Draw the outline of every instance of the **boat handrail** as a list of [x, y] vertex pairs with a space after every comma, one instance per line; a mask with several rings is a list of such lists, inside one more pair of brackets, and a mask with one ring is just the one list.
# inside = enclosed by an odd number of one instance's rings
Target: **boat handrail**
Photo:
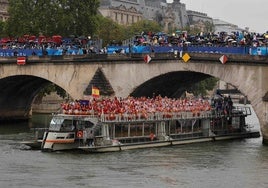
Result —
[[[190, 111], [170, 112], [152, 112], [144, 113], [130, 114], [126, 113], [122, 114], [103, 114], [99, 115], [91, 114], [71, 114], [61, 113], [56, 115], [58, 116], [74, 118], [78, 118], [76, 119], [82, 118], [99, 119], [97, 120], [103, 123], [125, 122], [140, 122], [147, 121], [147, 122], [172, 120], [193, 119], [201, 119], [218, 118], [227, 116], [231, 115], [223, 112], [219, 112], [214, 109], [210, 109], [212, 110], [194, 112]], [[239, 107], [235, 106], [233, 109], [233, 112], [241, 112], [243, 113], [239, 115], [250, 115], [251, 113], [250, 107]]]
[[189, 119], [198, 119], [209, 118], [213, 117], [213, 111], [202, 111], [198, 113], [188, 112], [169, 112], [147, 113], [146, 116], [145, 116], [141, 114], [134, 115], [136, 114], [115, 114], [111, 116], [110, 114], [102, 114], [100, 119], [102, 123], [103, 122], [121, 122], [140, 121], [157, 121], [170, 120]]
[[233, 110], [236, 111], [241, 112], [246, 116], [253, 114], [251, 112], [251, 108], [247, 106], [233, 106]]
[[52, 114], [55, 116], [62, 117], [69, 117], [73, 119], [78, 118], [76, 119], [83, 118], [89, 118], [94, 119], [94, 118], [98, 119], [99, 117], [99, 115], [84, 114], [72, 114], [64, 113], [60, 112], [62, 113], [56, 113]]

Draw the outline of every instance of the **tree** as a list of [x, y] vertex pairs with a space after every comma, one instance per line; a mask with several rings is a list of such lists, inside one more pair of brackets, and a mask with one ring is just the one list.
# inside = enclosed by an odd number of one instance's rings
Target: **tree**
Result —
[[61, 0], [62, 2], [62, 6], [64, 15], [68, 15], [69, 20], [67, 20], [70, 32], [70, 33], [75, 34], [79, 36], [83, 35], [87, 36], [88, 35], [92, 35], [95, 33], [97, 26], [97, 11], [99, 7], [99, 0], [85, 0], [81, 1], [77, 0]]
[[6, 22], [2, 21], [0, 21], [0, 37], [5, 37], [6, 35], [5, 31], [6, 27]]
[[211, 78], [208, 78], [199, 82], [199, 83], [194, 84], [190, 89], [190, 93], [191, 92], [196, 96], [200, 95], [202, 96], [206, 96], [208, 92], [209, 91], [213, 90], [215, 87], [218, 81], [218, 79], [213, 77], [209, 77]]
[[215, 27], [214, 24], [208, 21], [207, 21], [203, 24], [205, 24], [205, 28], [203, 29], [205, 29], [205, 33], [214, 32], [215, 31]]
[[99, 6], [99, 0], [56, 0], [9, 0], [9, 5], [8, 12], [10, 16], [7, 22], [7, 29], [8, 33], [12, 36], [21, 36], [25, 34], [33, 34], [37, 35], [41, 33], [45, 35], [51, 35], [58, 34], [66, 36], [71, 35], [77, 35], [77, 36], [93, 34], [95, 31], [97, 25], [96, 20], [97, 10]]
[[125, 39], [126, 39], [125, 31], [125, 27], [113, 21], [112, 19], [106, 18], [102, 16], [98, 16], [98, 27], [96, 33], [96, 35], [101, 36], [101, 39], [103, 39], [103, 45], [105, 46], [109, 44], [113, 41], [120, 42]]
[[41, 89], [35, 99], [36, 104], [37, 103], [41, 103], [43, 97], [44, 97], [51, 94], [51, 92], [56, 92], [57, 95], [64, 99], [67, 97], [67, 94], [65, 90], [58, 86], [52, 83], [49, 84], [45, 87]]
[[[35, 23], [33, 23], [33, 21], [30, 16], [33, 12], [33, 8], [30, 3], [31, 0], [25, 0], [21, 1], [13, 0], [9, 0], [9, 5], [8, 10], [9, 18], [7, 22], [7, 33], [12, 36], [20, 35], [20, 36], [24, 34], [25, 33], [33, 33], [33, 28]], [[28, 5], [24, 7], [23, 4]]]
[[153, 21], [145, 20], [140, 21], [128, 26], [124, 26], [119, 24], [115, 22], [111, 19], [100, 16], [98, 18], [98, 25], [97, 34], [99, 37], [100, 35], [103, 40], [103, 44], [105, 45], [109, 44], [114, 41], [115, 43], [119, 43], [124, 40], [131, 38], [136, 35], [141, 33], [142, 31], [147, 32], [149, 31], [154, 32], [158, 32], [162, 30], [162, 28], [158, 23]]
[[128, 36], [132, 36], [138, 34], [139, 34], [143, 31], [144, 32], [158, 32], [162, 31], [163, 28], [162, 28], [160, 24], [154, 21], [146, 20], [142, 20], [137, 22], [132, 24], [133, 25], [128, 26], [126, 32]]

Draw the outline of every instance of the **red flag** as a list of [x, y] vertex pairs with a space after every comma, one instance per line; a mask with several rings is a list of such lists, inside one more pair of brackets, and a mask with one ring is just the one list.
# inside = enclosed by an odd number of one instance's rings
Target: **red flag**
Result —
[[228, 59], [226, 55], [224, 55], [219, 58], [219, 59], [222, 64], [225, 64], [226, 63]]
[[147, 54], [144, 58], [144, 62], [147, 63], [149, 63], [151, 61], [151, 57], [148, 55]]

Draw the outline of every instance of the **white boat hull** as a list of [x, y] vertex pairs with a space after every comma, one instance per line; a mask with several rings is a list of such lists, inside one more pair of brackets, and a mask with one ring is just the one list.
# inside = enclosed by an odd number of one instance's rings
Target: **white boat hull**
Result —
[[259, 137], [259, 132], [251, 132], [249, 133], [244, 133], [231, 135], [225, 136], [216, 136], [197, 138], [189, 138], [176, 140], [160, 141], [155, 141], [139, 143], [123, 144], [104, 146], [84, 146], [77, 148], [79, 149], [89, 153], [96, 153], [109, 152], [120, 151], [136, 149], [151, 148], [158, 147], [162, 147], [180, 145], [197, 143], [214, 141], [227, 140], [237, 139], [246, 138], [254, 138]]
[[41, 148], [42, 150], [53, 151], [70, 150], [77, 149], [79, 145], [79, 142], [73, 138], [68, 138], [69, 133], [51, 132], [47, 132], [49, 133], [45, 133], [43, 141]]

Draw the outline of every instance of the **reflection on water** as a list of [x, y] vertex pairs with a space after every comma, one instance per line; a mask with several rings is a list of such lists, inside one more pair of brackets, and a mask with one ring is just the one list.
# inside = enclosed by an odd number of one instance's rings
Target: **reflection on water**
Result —
[[34, 133], [34, 128], [47, 128], [52, 117], [51, 114], [34, 114], [32, 119], [27, 122], [21, 122], [21, 121], [9, 123], [3, 123], [3, 121], [0, 125], [0, 139], [4, 137], [5, 138], [7, 137], [12, 140], [21, 140], [19, 141], [25, 140], [29, 140], [33, 138], [34, 138], [35, 134]]
[[19, 123], [15, 123], [17, 124], [12, 123], [11, 125], [11, 123], [7, 124], [1, 124], [0, 127], [0, 134], [3, 135], [8, 134], [6, 135], [13, 134], [24, 132], [28, 132], [30, 130], [29, 125], [27, 122], [21, 122]]
[[[237, 188], [267, 187], [268, 183], [268, 148], [262, 145], [262, 138], [247, 139], [228, 141], [224, 141], [201, 143], [171, 147], [144, 149], [111, 153], [97, 154], [86, 154], [75, 152], [64, 152], [46, 153], [39, 151], [27, 150], [27, 148], [18, 142], [31, 136], [31, 127], [42, 126], [38, 122], [38, 120], [46, 117], [40, 117], [28, 124], [20, 124], [0, 126], [0, 182], [1, 188], [9, 187], [32, 188], [40, 187], [53, 188], [85, 187], [94, 188], [118, 188], [123, 187], [134, 188], [138, 187], [155, 188], [171, 187], [194, 188], [198, 187]], [[258, 125], [254, 121], [253, 124]]]
[[48, 127], [49, 124], [51, 119], [52, 119], [52, 114], [33, 114], [33, 116], [30, 123], [31, 123], [30, 126], [31, 127]]

